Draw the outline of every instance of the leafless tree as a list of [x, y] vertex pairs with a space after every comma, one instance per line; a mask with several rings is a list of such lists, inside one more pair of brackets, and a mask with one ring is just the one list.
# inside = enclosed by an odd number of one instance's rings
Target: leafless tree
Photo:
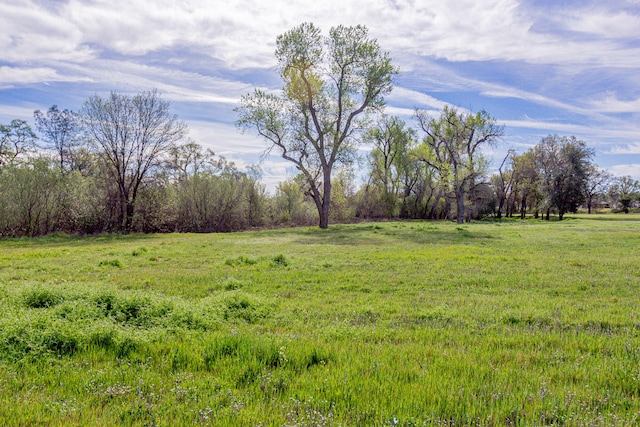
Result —
[[592, 213], [592, 207], [594, 199], [606, 192], [608, 185], [613, 181], [613, 175], [607, 171], [599, 168], [595, 165], [590, 165], [587, 170], [587, 181], [585, 189], [585, 195], [589, 215]]
[[77, 114], [67, 109], [60, 111], [55, 104], [47, 110], [46, 114], [37, 109], [34, 113], [37, 131], [42, 135], [42, 139], [46, 142], [48, 147], [56, 151], [61, 172], [65, 171], [73, 165], [72, 154], [73, 149], [78, 143], [77, 137], [79, 129], [79, 120]]
[[4, 125], [0, 124], [0, 166], [13, 162], [17, 157], [30, 151], [35, 147], [36, 136], [25, 120], [15, 119], [8, 125]]
[[86, 134], [90, 144], [107, 168], [110, 176], [118, 187], [119, 228], [125, 232], [130, 230], [135, 209], [136, 200], [141, 183], [161, 161], [163, 156], [178, 142], [184, 138], [187, 132], [187, 125], [169, 113], [169, 103], [161, 99], [157, 90], [141, 92], [134, 96], [130, 96], [113, 92], [106, 99], [96, 95], [89, 98], [83, 106], [81, 113]]

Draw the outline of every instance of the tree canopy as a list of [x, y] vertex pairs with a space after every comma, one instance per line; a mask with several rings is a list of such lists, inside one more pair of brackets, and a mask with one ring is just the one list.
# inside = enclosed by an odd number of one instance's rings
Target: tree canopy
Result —
[[304, 23], [277, 37], [275, 55], [278, 62], [283, 85], [281, 93], [275, 94], [256, 89], [253, 93], [243, 96], [236, 111], [238, 115], [237, 123], [240, 128], [254, 130], [268, 142], [269, 150], [276, 149], [284, 159], [292, 162], [305, 179], [308, 191], [315, 203], [319, 216], [319, 226], [324, 229], [328, 226], [331, 197], [331, 180], [334, 167], [338, 164], [348, 164], [352, 162], [359, 135], [364, 128], [368, 114], [378, 111], [384, 104], [384, 95], [392, 90], [392, 78], [397, 72], [387, 52], [382, 50], [375, 39], [370, 38], [366, 26], [340, 26], [332, 28], [327, 37], [322, 37], [320, 29], [310, 23]]
[[503, 127], [496, 124], [495, 120], [486, 111], [481, 111], [475, 114], [460, 112], [455, 107], [445, 106], [439, 117], [431, 117], [425, 110], [416, 110], [416, 117], [420, 127], [425, 133], [423, 141], [424, 147], [422, 159], [438, 172], [442, 184], [449, 188], [455, 196], [457, 211], [457, 223], [463, 223], [465, 218], [465, 196], [473, 187], [477, 179], [485, 172], [486, 162], [480, 151], [486, 145], [493, 145], [504, 135]]
[[186, 125], [169, 112], [169, 103], [161, 99], [156, 90], [137, 94], [133, 97], [113, 92], [106, 99], [96, 95], [89, 98], [83, 106], [82, 113], [85, 129], [94, 149], [99, 155], [117, 186], [119, 198], [120, 226], [123, 231], [128, 231], [131, 227], [137, 195], [143, 180], [152, 168], [158, 165], [163, 155], [186, 135], [187, 129]]

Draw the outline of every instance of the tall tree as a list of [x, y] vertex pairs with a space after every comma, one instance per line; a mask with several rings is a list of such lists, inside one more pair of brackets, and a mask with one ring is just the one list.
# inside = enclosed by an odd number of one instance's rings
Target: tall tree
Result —
[[539, 203], [542, 197], [539, 190], [539, 178], [540, 174], [537, 165], [535, 154], [533, 150], [529, 150], [521, 155], [514, 155], [512, 163], [514, 180], [513, 185], [514, 188], [512, 201], [513, 205], [512, 212], [515, 212], [516, 206], [520, 213], [520, 218], [525, 219], [528, 208], [535, 207], [535, 217], [537, 218], [539, 210]]
[[130, 230], [135, 209], [136, 200], [141, 183], [160, 162], [162, 157], [172, 146], [183, 138], [187, 132], [187, 126], [169, 112], [169, 103], [161, 99], [157, 90], [141, 92], [134, 96], [130, 96], [113, 92], [106, 99], [96, 95], [89, 98], [84, 104], [82, 110], [83, 125], [93, 148], [99, 155], [117, 187], [119, 215], [118, 220], [120, 229], [126, 232]]
[[512, 169], [504, 169], [508, 162], [513, 163], [513, 159], [515, 154], [514, 150], [510, 149], [503, 159], [497, 173], [491, 178], [494, 185], [497, 199], [496, 216], [498, 218], [502, 218], [503, 212], [508, 199], [513, 188], [514, 174]]
[[590, 165], [587, 170], [585, 190], [585, 196], [589, 215], [592, 213], [593, 200], [605, 194], [608, 186], [613, 179], [613, 175], [604, 169], [601, 169], [594, 165]]
[[588, 173], [592, 163], [593, 150], [587, 147], [585, 143], [574, 136], [569, 137], [554, 135], [550, 135], [542, 139], [534, 149], [540, 173], [540, 185], [541, 191], [545, 197], [546, 219], [549, 219], [549, 212], [553, 206], [557, 209], [560, 221], [566, 212], [576, 212], [578, 207], [585, 199]]
[[416, 110], [416, 117], [420, 127], [426, 134], [423, 140], [424, 147], [422, 159], [439, 173], [442, 182], [450, 188], [456, 199], [457, 222], [461, 224], [465, 218], [465, 199], [469, 190], [483, 173], [486, 166], [486, 161], [481, 153], [481, 149], [486, 145], [494, 146], [503, 135], [503, 127], [497, 125], [495, 120], [483, 110], [475, 114], [459, 112], [455, 107], [445, 106], [439, 117], [433, 118], [425, 110]]
[[376, 40], [369, 37], [367, 28], [363, 26], [339, 26], [331, 29], [328, 37], [322, 37], [319, 29], [311, 23], [304, 23], [277, 37], [276, 55], [284, 88], [280, 94], [269, 94], [259, 89], [241, 98], [240, 105], [236, 110], [239, 116], [237, 123], [240, 128], [254, 130], [267, 141], [270, 150], [275, 148], [283, 158], [293, 163], [305, 178], [318, 211], [320, 228], [328, 227], [331, 202], [331, 183], [332, 173], [336, 164], [348, 164], [353, 161], [357, 142], [367, 114], [380, 109], [384, 104], [383, 96], [392, 90], [392, 76], [398, 72], [392, 65], [388, 53], [381, 50]]
[[622, 204], [624, 212], [627, 214], [634, 200], [640, 199], [640, 181], [634, 179], [628, 175], [626, 176], [618, 177], [615, 181], [613, 192], [616, 194], [618, 201]]
[[405, 127], [405, 122], [397, 117], [391, 117], [383, 115], [377, 125], [364, 134], [365, 140], [374, 146], [370, 154], [371, 175], [370, 182], [382, 190], [382, 200], [385, 206], [386, 216], [391, 217], [397, 215], [396, 207], [401, 186], [409, 156], [415, 140], [415, 130]]
[[78, 145], [77, 137], [80, 125], [80, 122], [77, 114], [67, 109], [60, 111], [55, 104], [47, 110], [46, 114], [37, 109], [34, 114], [37, 129], [48, 146], [47, 148], [53, 149], [57, 154], [60, 170], [63, 171], [70, 169], [72, 164], [72, 152], [74, 147]]

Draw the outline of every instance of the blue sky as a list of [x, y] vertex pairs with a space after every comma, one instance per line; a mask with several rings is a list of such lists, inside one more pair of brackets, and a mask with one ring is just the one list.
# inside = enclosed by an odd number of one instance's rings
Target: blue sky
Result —
[[[388, 113], [398, 115], [414, 127], [413, 107], [437, 111], [447, 103], [473, 112], [484, 109], [506, 127], [502, 145], [487, 154], [496, 164], [509, 147], [523, 153], [547, 134], [576, 135], [596, 151], [595, 163], [619, 176], [628, 174], [640, 180], [640, 0], [581, 1], [485, 0], [328, 0], [324, 1], [194, 0], [18, 0], [2, 2], [0, 23], [0, 124], [19, 117], [33, 123], [33, 111], [55, 105], [77, 111], [90, 95], [113, 92], [134, 93], [155, 88], [171, 103], [173, 111], [190, 125], [190, 138], [243, 166], [258, 163], [266, 147], [257, 137], [236, 131], [234, 108], [240, 97], [257, 87], [276, 91], [280, 86], [274, 56], [276, 36], [303, 22], [313, 22], [326, 32], [334, 25], [365, 24], [401, 70], [388, 101]], [[289, 165], [273, 154], [263, 160], [264, 181], [270, 189], [292, 172]]]

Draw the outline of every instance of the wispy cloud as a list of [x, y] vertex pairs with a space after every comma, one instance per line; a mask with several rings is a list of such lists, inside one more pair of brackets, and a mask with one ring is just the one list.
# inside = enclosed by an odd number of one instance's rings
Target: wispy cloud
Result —
[[[539, 2], [534, 0], [363, 0], [289, 1], [155, 0], [67, 1], [20, 0], [3, 4], [0, 25], [0, 120], [33, 116], [29, 107], [45, 108], [41, 103], [53, 101], [67, 108], [70, 97], [78, 105], [85, 96], [111, 91], [132, 92], [157, 88], [191, 125], [193, 138], [240, 162], [254, 163], [264, 149], [261, 142], [235, 131], [233, 107], [241, 96], [257, 87], [278, 91], [274, 53], [276, 36], [302, 22], [314, 22], [326, 33], [331, 26], [364, 24], [402, 70], [388, 99], [387, 113], [401, 115], [411, 126], [414, 106], [438, 113], [446, 103], [462, 108], [483, 108], [496, 117], [517, 144], [527, 146], [545, 133], [574, 134], [599, 147], [601, 153], [637, 155], [637, 139], [640, 132], [640, 42], [636, 34], [640, 24], [640, 4], [637, 0]], [[277, 165], [268, 170], [283, 172]]]
[[442, 109], [447, 103], [432, 96], [421, 92], [401, 87], [396, 87], [387, 98], [391, 101], [401, 101], [404, 103], [413, 102], [414, 107], [423, 108], [429, 108]]
[[[571, 30], [604, 37], [611, 39], [633, 39], [637, 37], [640, 26], [640, 15], [622, 10], [606, 10], [607, 4], [605, 1], [598, 6], [581, 9], [565, 14], [564, 16], [567, 27]], [[616, 2], [612, 2], [615, 8]]]
[[636, 179], [640, 179], [640, 162], [635, 164], [620, 164], [612, 166], [608, 169], [616, 176], [630, 176]]
[[[638, 47], [622, 46], [611, 40], [625, 36], [634, 38], [639, 18], [631, 13], [602, 10], [593, 15], [593, 9], [573, 4], [570, 10], [561, 10], [560, 15], [569, 22], [569, 29], [604, 36], [599, 40], [575, 38], [567, 40], [565, 35], [535, 29], [537, 13], [531, 13], [531, 8], [515, 0], [460, 0], [445, 2], [434, 0], [419, 1], [357, 0], [350, 2], [331, 0], [321, 2], [276, 0], [268, 3], [256, 0], [244, 0], [220, 3], [203, 0], [184, 2], [150, 0], [97, 2], [72, 0], [52, 8], [31, 0], [6, 5], [1, 22], [6, 34], [1, 45], [6, 59], [14, 61], [50, 58], [82, 61], [97, 55], [104, 49], [127, 55], [142, 55], [151, 51], [177, 46], [192, 46], [199, 47], [231, 68], [273, 66], [274, 60], [272, 54], [276, 35], [303, 21], [314, 21], [324, 28], [340, 23], [368, 25], [386, 48], [420, 56], [431, 55], [453, 61], [520, 60], [535, 63], [571, 63], [636, 66], [633, 53], [638, 53]], [[461, 10], [474, 19], [460, 19]]]
[[[507, 134], [517, 134], [523, 131], [532, 130], [536, 131], [534, 135], [543, 136], [549, 134], [573, 135], [582, 139], [589, 145], [593, 147], [597, 147], [605, 154], [640, 154], [633, 151], [635, 146], [634, 144], [626, 145], [622, 148], [611, 148], [611, 144], [618, 144], [622, 140], [637, 138], [638, 132], [638, 128], [632, 125], [614, 129], [599, 126], [583, 125], [571, 123], [562, 123], [540, 120], [527, 119], [523, 120], [505, 120], [501, 122], [506, 126]], [[531, 141], [535, 143], [539, 141]]]
[[628, 100], [621, 100], [614, 94], [608, 93], [605, 97], [598, 99], [593, 99], [591, 102], [592, 107], [600, 112], [611, 113], [636, 113], [640, 112], [640, 98]]
[[262, 171], [262, 180], [268, 191], [274, 192], [278, 182], [282, 181], [288, 174], [291, 164], [280, 158], [278, 153], [274, 151], [273, 155], [264, 157], [268, 147], [266, 143], [251, 133], [241, 133], [232, 125], [220, 123], [201, 121], [190, 121], [190, 136], [197, 142], [204, 147], [212, 150], [217, 154], [235, 162], [241, 171], [250, 166], [259, 165]]
[[625, 155], [640, 155], [640, 142], [633, 143], [621, 146], [616, 145], [609, 150], [606, 154]]
[[84, 37], [79, 27], [68, 21], [55, 10], [47, 8], [31, 0], [26, 0], [17, 2], [4, 2], [3, 11], [0, 15], [0, 26], [3, 30], [0, 34], [0, 50], [2, 54], [2, 60], [22, 64], [37, 61], [55, 60], [82, 61], [95, 57], [97, 52], [84, 42]]
[[0, 88], [6, 88], [13, 87], [14, 83], [26, 84], [45, 81], [60, 80], [64, 79], [62, 78], [55, 69], [42, 67], [33, 68], [0, 66]]
[[14, 119], [29, 120], [33, 118], [34, 108], [23, 107], [19, 106], [5, 105], [0, 105], [0, 123], [4, 124], [9, 122]]

